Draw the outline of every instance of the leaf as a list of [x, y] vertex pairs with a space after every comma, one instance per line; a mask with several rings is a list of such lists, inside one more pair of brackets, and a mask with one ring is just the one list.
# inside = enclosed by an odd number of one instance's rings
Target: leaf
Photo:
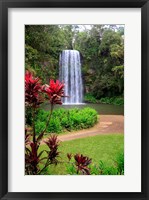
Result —
[[40, 157], [43, 153], [44, 152], [46, 151], [44, 150], [40, 152], [38, 156], [39, 159]]

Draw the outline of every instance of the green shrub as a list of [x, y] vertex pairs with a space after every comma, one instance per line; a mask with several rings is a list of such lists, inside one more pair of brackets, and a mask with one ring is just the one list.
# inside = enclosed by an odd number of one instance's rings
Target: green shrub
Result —
[[107, 166], [107, 164], [106, 164], [101, 160], [100, 160], [98, 165], [91, 165], [91, 174], [96, 175], [124, 175], [124, 153], [120, 152], [117, 156], [116, 154], [116, 157], [114, 161], [114, 164], [111, 166]]
[[86, 95], [85, 93], [84, 101], [88, 103], [102, 103], [107, 104], [120, 105], [124, 105], [124, 97], [120, 96], [108, 97], [104, 97], [99, 100], [95, 98], [92, 94], [88, 93]]
[[[86, 107], [88, 108], [81, 109], [75, 108], [67, 110], [63, 108], [58, 109], [54, 110], [49, 124], [47, 130], [47, 132], [52, 133], [60, 133], [66, 131], [79, 130], [87, 128], [94, 126], [97, 122], [97, 114], [96, 110]], [[46, 120], [48, 115], [49, 115], [49, 112], [44, 110], [39, 110], [39, 111], [36, 118], [35, 126], [36, 132], [37, 134], [41, 132], [45, 128], [46, 124]]]
[[54, 133], [58, 133], [62, 132], [62, 128], [59, 118], [57, 117], [53, 118], [55, 117], [52, 117], [48, 126], [47, 131], [48, 132]]
[[74, 166], [75, 165], [70, 164], [72, 165], [68, 164], [66, 166], [66, 170], [69, 175], [77, 175], [76, 170]]
[[[123, 163], [119, 161], [121, 160], [121, 161], [123, 160], [124, 161], [121, 153], [120, 155], [119, 153], [118, 158], [119, 156], [118, 160], [121, 156], [121, 159], [117, 161], [119, 162], [115, 165], [109, 166], [106, 164], [101, 160], [100, 161], [98, 165], [95, 165], [94, 163], [90, 165], [90, 169], [91, 175], [124, 175], [124, 164], [121, 164]], [[66, 171], [67, 169], [68, 174], [73, 175], [77, 174], [76, 173], [75, 167], [71, 164], [67, 164], [66, 167]]]
[[90, 103], [98, 103], [99, 102], [92, 94], [88, 93], [86, 95], [85, 93], [84, 100], [85, 102]]
[[46, 125], [45, 122], [40, 121], [36, 121], [38, 122], [35, 124], [35, 127], [36, 133], [39, 133], [43, 131]]
[[118, 173], [119, 174], [124, 174], [124, 153], [119, 153], [117, 156], [115, 161]]
[[124, 105], [124, 97], [105, 97], [103, 98], [102, 98], [99, 100], [101, 104], [102, 103], [108, 104], [119, 105]]
[[102, 163], [104, 162], [100, 160], [100, 161], [98, 166], [94, 165], [91, 167], [91, 173], [95, 175], [117, 175], [118, 174], [117, 169], [117, 168], [113, 166], [108, 166], [104, 164], [106, 163]]

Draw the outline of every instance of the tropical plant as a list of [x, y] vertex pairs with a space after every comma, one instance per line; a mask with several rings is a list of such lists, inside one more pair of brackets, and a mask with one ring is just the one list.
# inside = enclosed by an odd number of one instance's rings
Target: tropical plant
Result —
[[[52, 116], [50, 122], [47, 127], [47, 132], [50, 133], [55, 133], [59, 134], [59, 133], [71, 131], [75, 130], [79, 130], [88, 128], [93, 126], [97, 123], [98, 119], [97, 111], [91, 108], [87, 107], [82, 109], [75, 108], [67, 110], [63, 108], [53, 110]], [[42, 128], [46, 126], [46, 120], [48, 115], [48, 111], [45, 111], [41, 109], [38, 109], [38, 113], [36, 115], [35, 124], [35, 128], [37, 135], [41, 132]]]
[[[37, 25], [39, 26], [31, 25], [25, 25], [25, 63], [26, 69], [31, 70], [36, 75], [44, 80], [45, 83], [47, 83], [49, 79], [58, 79], [59, 73], [59, 69], [58, 65], [59, 56], [62, 50], [67, 49], [75, 49], [79, 51], [81, 56], [82, 68], [82, 72], [84, 84], [84, 93], [87, 94], [89, 93], [93, 95], [95, 99], [100, 99], [104, 97], [123, 96], [124, 88], [124, 27], [115, 25], [92, 25], [88, 26], [82, 25]], [[90, 99], [91, 101], [94, 99]]]
[[[28, 109], [30, 108], [30, 114], [32, 117], [31, 123], [32, 127], [32, 133], [28, 133], [28, 128], [25, 128], [25, 173], [28, 175], [38, 175], [46, 173], [47, 168], [52, 164], [58, 165], [59, 161], [58, 158], [60, 153], [58, 150], [60, 142], [55, 134], [51, 135], [48, 139], [44, 141], [42, 140], [45, 133], [47, 129], [52, 116], [53, 110], [55, 104], [62, 104], [61, 98], [65, 96], [64, 93], [64, 84], [58, 81], [54, 82], [54, 80], [50, 80], [49, 85], [41, 85], [41, 82], [39, 78], [35, 78], [31, 72], [26, 71], [25, 76], [25, 104]], [[43, 119], [46, 120], [45, 127], [41, 129], [39, 134], [37, 136], [36, 127], [36, 114], [38, 113], [39, 105], [48, 97], [51, 107], [50, 112], [46, 114], [46, 118]], [[77, 174], [83, 174], [90, 175], [90, 168], [87, 166], [91, 163], [91, 159], [85, 156], [79, 154], [75, 154], [74, 157], [75, 162], [74, 163], [75, 169]], [[39, 151], [40, 146], [42, 142], [46, 144], [49, 150], [45, 150]], [[72, 154], [67, 154], [70, 163], [72, 156]], [[45, 97], [44, 93], [47, 95]]]
[[[39, 174], [51, 164], [57, 164], [58, 162], [57, 158], [59, 154], [58, 150], [59, 142], [56, 137], [58, 136], [52, 135], [49, 137], [48, 141], [45, 142], [49, 148], [49, 151], [46, 151], [47, 155], [46, 157], [42, 158], [42, 154], [44, 153], [44, 150], [39, 153], [38, 152], [39, 146], [40, 148], [41, 141], [46, 131], [52, 115], [54, 105], [57, 104], [62, 104], [61, 97], [64, 96], [64, 84], [60, 83], [58, 80], [55, 82], [52, 80], [50, 80], [50, 84], [41, 86], [41, 82], [40, 82], [39, 78], [34, 78], [31, 72], [27, 71], [26, 70], [25, 79], [25, 103], [26, 107], [30, 108], [31, 113], [32, 117], [32, 128], [33, 132], [32, 137], [32, 142], [30, 139], [30, 134], [27, 133], [27, 128], [25, 131], [26, 136], [25, 145], [26, 143], [25, 150], [26, 150], [25, 157], [25, 170], [26, 174]], [[38, 136], [36, 134], [35, 123], [35, 119], [36, 111], [41, 103], [42, 103], [44, 98], [43, 93], [46, 93], [49, 99], [51, 105], [51, 109], [47, 117], [46, 123], [44, 129], [43, 128]], [[43, 162], [45, 160], [43, 169], [39, 169], [39, 164]]]
[[72, 175], [77, 174], [77, 175], [79, 174], [86, 175], [90, 175], [90, 170], [89, 165], [90, 165], [92, 161], [93, 160], [88, 157], [81, 154], [78, 154], [78, 153], [74, 155], [70, 154], [72, 153], [67, 153], [67, 157], [69, 161], [67, 165], [66, 166], [68, 173]]

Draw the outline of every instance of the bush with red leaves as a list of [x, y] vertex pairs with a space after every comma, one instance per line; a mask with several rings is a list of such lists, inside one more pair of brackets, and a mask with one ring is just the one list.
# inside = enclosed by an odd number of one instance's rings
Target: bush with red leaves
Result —
[[[53, 110], [53, 106], [56, 104], [62, 104], [62, 99], [60, 98], [65, 97], [64, 92], [64, 84], [58, 81], [57, 79], [55, 83], [54, 80], [50, 80], [49, 85], [44, 85], [42, 86], [39, 78], [35, 78], [28, 70], [25, 75], [25, 102], [27, 107], [31, 108], [32, 124], [32, 128], [33, 132], [32, 135], [27, 133], [28, 129], [26, 127], [25, 132], [25, 151], [26, 149], [25, 158], [25, 173], [29, 175], [30, 174], [34, 175], [41, 174], [44, 172], [49, 165], [54, 164], [58, 164], [59, 151], [58, 150], [60, 143], [56, 135], [51, 135], [44, 143], [48, 146], [49, 150], [43, 150], [40, 152], [38, 152], [43, 137], [51, 118]], [[51, 109], [47, 118], [46, 126], [43, 130], [39, 135], [40, 136], [36, 137], [35, 126], [35, 119], [36, 111], [41, 103], [43, 103], [44, 99], [42, 95], [44, 94], [42, 93], [46, 93], [50, 101], [51, 107]], [[90, 171], [89, 167], [88, 167], [92, 160], [85, 156], [78, 154], [74, 155], [74, 156], [76, 171], [77, 174], [81, 173], [82, 174], [90, 175]], [[70, 163], [71, 157], [72, 159], [72, 154], [67, 154]], [[42, 156], [44, 152], [48, 155], [43, 157]], [[40, 164], [44, 165], [43, 166], [42, 169], [39, 168]], [[32, 138], [32, 141], [29, 139]]]
[[83, 154], [79, 155], [81, 154], [78, 154], [74, 155], [74, 158], [76, 162], [75, 163], [76, 167], [77, 165], [77, 173], [81, 172], [83, 174], [90, 175], [90, 168], [89, 170], [88, 166], [92, 161], [93, 160], [89, 158], [86, 156], [81, 155]]
[[[59, 154], [58, 150], [59, 142], [57, 139], [57, 136], [53, 135], [50, 137], [46, 143], [49, 148], [49, 151], [46, 151], [48, 155], [44, 158], [40, 158], [44, 151], [38, 153], [38, 149], [40, 145], [40, 142], [42, 139], [49, 123], [52, 115], [53, 109], [54, 104], [62, 104], [61, 97], [65, 96], [64, 95], [64, 84], [61, 83], [57, 80], [55, 83], [54, 80], [50, 80], [50, 84], [41, 86], [41, 82], [39, 78], [35, 78], [30, 71], [26, 71], [25, 76], [25, 105], [31, 109], [32, 123], [32, 131], [33, 129], [32, 137], [32, 141], [30, 141], [30, 137], [31, 135], [27, 133], [27, 129], [25, 129], [25, 143], [26, 147], [25, 162], [25, 166], [26, 174], [39, 174], [50, 164], [57, 164], [58, 162], [57, 158]], [[44, 100], [43, 95], [45, 93], [47, 94], [51, 104], [51, 109], [48, 116], [46, 126], [43, 130], [39, 135], [40, 136], [36, 137], [35, 126], [35, 120], [36, 110], [43, 101]], [[40, 169], [39, 166], [40, 162], [44, 160], [46, 160], [43, 169]]]
[[32, 74], [30, 73], [32, 72], [26, 71], [25, 76], [25, 102], [27, 106], [38, 107], [43, 101], [43, 100], [40, 94], [41, 90], [41, 83], [39, 78], [34, 78]]
[[[74, 157], [71, 153], [67, 153], [67, 158], [68, 158], [70, 166], [67, 166], [67, 170], [72, 174], [77, 174], [90, 175], [90, 170], [89, 165], [93, 162], [91, 161], [93, 160], [88, 157], [81, 154], [75, 154]], [[72, 157], [74, 162], [71, 162], [69, 161], [72, 161]]]
[[49, 147], [50, 151], [48, 152], [47, 150], [49, 162], [52, 164], [57, 164], [58, 162], [57, 158], [59, 155], [58, 148], [60, 144], [60, 142], [57, 138], [57, 135], [54, 135], [54, 134], [50, 136], [46, 142], [45, 140], [45, 144]]
[[42, 86], [42, 91], [46, 93], [47, 94], [51, 104], [53, 105], [54, 104], [59, 104], [61, 105], [62, 103], [61, 98], [64, 97], [65, 97], [64, 92], [64, 84], [62, 83], [58, 80], [57, 79], [55, 83], [54, 80], [50, 80], [49, 85], [46, 84]]

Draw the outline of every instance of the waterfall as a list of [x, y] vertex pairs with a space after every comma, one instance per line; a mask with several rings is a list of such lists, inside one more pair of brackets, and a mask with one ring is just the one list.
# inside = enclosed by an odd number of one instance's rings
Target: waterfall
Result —
[[83, 99], [83, 90], [82, 81], [81, 68], [81, 64], [80, 55], [79, 51], [75, 50], [63, 50], [61, 54], [60, 53], [59, 66], [60, 66], [59, 73], [59, 77], [60, 81], [64, 82], [65, 86], [65, 95], [67, 95], [70, 97], [63, 98], [63, 103], [68, 104], [77, 104], [82, 103]]

